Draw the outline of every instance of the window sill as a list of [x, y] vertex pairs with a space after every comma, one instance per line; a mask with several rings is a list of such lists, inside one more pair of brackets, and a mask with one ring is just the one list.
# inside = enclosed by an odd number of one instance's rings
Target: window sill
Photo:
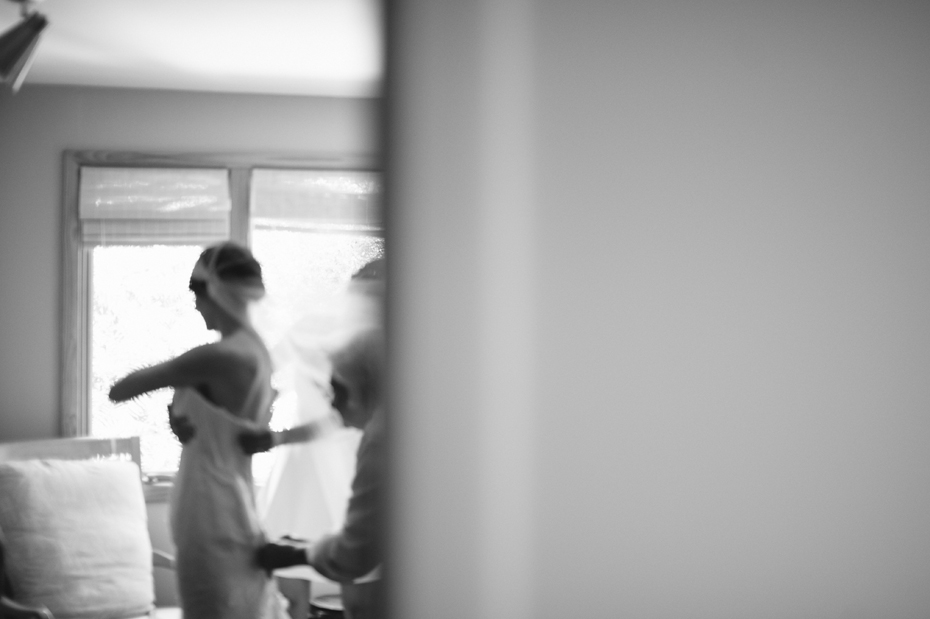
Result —
[[164, 503], [168, 502], [172, 486], [174, 481], [165, 481], [161, 480], [156, 482], [148, 481], [143, 481], [143, 488], [145, 500], [146, 504], [155, 503]]
[[[168, 502], [173, 484], [173, 478], [165, 479], [163, 476], [155, 480], [143, 479], [142, 485], [146, 504], [155, 503], [164, 503]], [[256, 495], [263, 485], [255, 483]]]

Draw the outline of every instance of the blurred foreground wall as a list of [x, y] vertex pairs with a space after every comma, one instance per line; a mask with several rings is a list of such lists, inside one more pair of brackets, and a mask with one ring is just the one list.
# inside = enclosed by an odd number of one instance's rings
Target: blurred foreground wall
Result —
[[394, 605], [404, 619], [613, 617], [658, 618], [930, 617], [930, 533], [930, 120], [930, 5], [922, 2], [638, 2], [498, 0], [473, 1], [398, 0], [392, 1], [388, 152], [394, 447]]

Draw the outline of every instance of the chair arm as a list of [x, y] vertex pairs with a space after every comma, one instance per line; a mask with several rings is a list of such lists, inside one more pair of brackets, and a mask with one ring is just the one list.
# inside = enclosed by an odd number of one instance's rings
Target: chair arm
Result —
[[0, 617], [7, 619], [54, 619], [52, 614], [45, 606], [34, 607], [30, 607], [20, 604], [5, 596], [0, 596]]
[[159, 550], [153, 549], [152, 556], [153, 566], [156, 567], [174, 570], [176, 565], [174, 556]]

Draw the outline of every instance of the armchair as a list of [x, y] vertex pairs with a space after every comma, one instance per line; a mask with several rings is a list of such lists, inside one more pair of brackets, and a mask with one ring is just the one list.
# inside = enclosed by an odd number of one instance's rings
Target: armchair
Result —
[[122, 439], [58, 439], [0, 444], [0, 617], [18, 619], [134, 619], [138, 617], [179, 619], [181, 614], [178, 608], [156, 608], [152, 569], [173, 569], [173, 558], [151, 548], [139, 464], [139, 438]]

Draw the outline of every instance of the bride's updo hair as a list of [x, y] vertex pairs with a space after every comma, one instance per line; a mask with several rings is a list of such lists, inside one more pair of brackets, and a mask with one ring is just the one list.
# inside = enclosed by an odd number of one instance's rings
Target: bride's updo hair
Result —
[[[228, 241], [208, 247], [201, 253], [197, 264], [206, 272], [211, 274], [224, 283], [233, 284], [250, 288], [264, 290], [261, 266], [254, 257], [249, 249], [233, 242]], [[206, 294], [206, 279], [201, 277], [198, 268], [190, 280], [189, 286], [192, 291], [198, 294]]]

